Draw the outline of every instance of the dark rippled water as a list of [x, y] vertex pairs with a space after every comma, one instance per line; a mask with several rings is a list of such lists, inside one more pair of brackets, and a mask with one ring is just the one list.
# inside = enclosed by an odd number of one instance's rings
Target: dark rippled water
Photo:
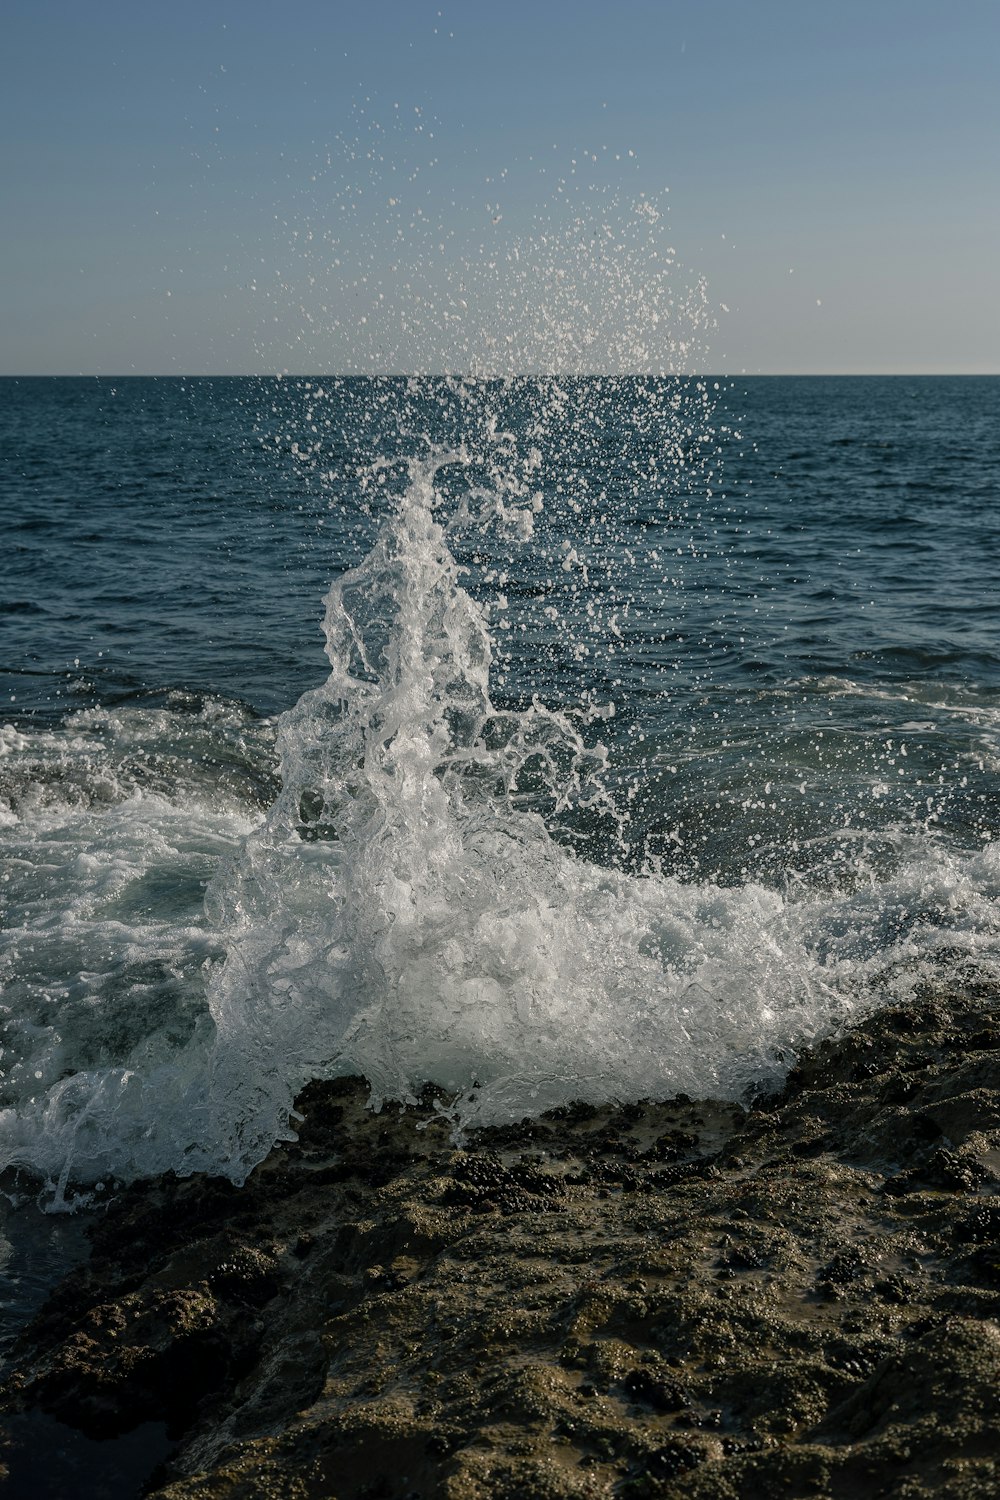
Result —
[[[615, 769], [632, 787], [635, 843], [686, 871], [735, 877], [816, 863], [789, 845], [829, 836], [845, 808], [851, 820], [874, 797], [892, 822], [930, 812], [964, 838], [984, 838], [997, 828], [995, 764], [1000, 683], [997, 608], [1000, 381], [992, 378], [822, 378], [705, 382], [716, 411], [707, 428], [699, 395], [689, 476], [683, 484], [643, 481], [675, 436], [654, 425], [625, 450], [620, 438], [645, 382], [574, 383], [580, 408], [601, 414], [565, 450], [550, 427], [539, 477], [546, 504], [532, 543], [501, 548], [481, 540], [456, 547], [475, 589], [486, 566], [503, 568], [509, 607], [497, 691], [521, 702], [532, 690], [563, 703], [589, 692], [616, 700]], [[264, 716], [282, 710], [325, 675], [320, 600], [332, 577], [364, 555], [378, 516], [359, 506], [357, 478], [377, 456], [395, 457], [464, 437], [462, 413], [429, 397], [401, 423], [405, 382], [357, 380], [329, 386], [296, 380], [39, 379], [2, 382], [3, 706], [12, 722], [39, 727], [82, 707], [164, 703], [167, 692], [216, 695]], [[533, 388], [524, 382], [513, 392], [495, 394], [501, 424], [531, 424]], [[567, 536], [590, 563], [586, 586], [555, 564]], [[541, 612], [554, 601], [589, 654], [575, 654]], [[782, 788], [781, 807], [762, 803], [766, 781]]]

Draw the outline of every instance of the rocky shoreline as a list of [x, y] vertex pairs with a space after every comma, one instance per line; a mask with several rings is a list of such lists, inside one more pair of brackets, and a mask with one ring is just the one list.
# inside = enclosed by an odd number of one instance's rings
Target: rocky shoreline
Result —
[[128, 1187], [92, 1221], [90, 1260], [67, 1275], [23, 1334], [2, 1393], [0, 1448], [10, 1494], [174, 1500], [550, 1500], [604, 1496], [739, 1500], [748, 1496], [992, 1500], [1000, 1490], [1000, 999], [987, 985], [885, 1011], [802, 1057], [781, 1096], [749, 1109], [684, 1099], [605, 1110], [576, 1106], [512, 1128], [481, 1131], [457, 1151], [429, 1090], [420, 1108], [371, 1114], [359, 1079], [309, 1086], [298, 1105], [305, 1117], [296, 1142], [276, 1148], [241, 1190], [215, 1179], [169, 1177]]

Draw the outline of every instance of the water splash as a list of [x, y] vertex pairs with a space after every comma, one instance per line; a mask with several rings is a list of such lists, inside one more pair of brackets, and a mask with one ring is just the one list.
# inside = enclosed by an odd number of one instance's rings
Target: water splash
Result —
[[[215, 886], [219, 919], [228, 930], [228, 958], [210, 990], [221, 1058], [216, 1078], [227, 1113], [240, 1120], [237, 1159], [255, 1160], [272, 1140], [298, 1086], [311, 1077], [358, 1071], [370, 1081], [373, 1102], [412, 1101], [427, 1080], [447, 1088], [458, 1128], [515, 1118], [579, 1098], [595, 1102], [684, 1092], [736, 1099], [778, 1083], [794, 1051], [871, 1001], [870, 980], [878, 972], [887, 983], [887, 958], [919, 960], [946, 928], [955, 872], [939, 869], [935, 912], [925, 869], [910, 868], [891, 889], [796, 901], [759, 885], [685, 884], [650, 870], [639, 876], [587, 857], [551, 831], [573, 809], [614, 819], [603, 780], [604, 746], [587, 743], [568, 717], [543, 706], [503, 711], [490, 698], [491, 640], [484, 611], [467, 592], [450, 546], [439, 479], [449, 460], [411, 464], [408, 484], [368, 557], [330, 589], [325, 617], [331, 676], [283, 719], [279, 737], [283, 790], [268, 818]], [[255, 1112], [245, 1109], [249, 1077], [256, 1079]]]
[[[756, 984], [727, 1004], [711, 976], [745, 949], [745, 923], [773, 922], [783, 904], [767, 892], [686, 891], [674, 882], [630, 877], [584, 860], [551, 836], [543, 811], [608, 805], [600, 780], [603, 746], [587, 747], [570, 719], [535, 702], [524, 711], [499, 710], [490, 698], [491, 642], [484, 613], [463, 587], [445, 527], [436, 517], [438, 460], [411, 466], [409, 485], [368, 558], [334, 585], [325, 603], [330, 678], [283, 719], [279, 739], [283, 790], [264, 826], [249, 839], [237, 865], [215, 883], [218, 918], [229, 931], [227, 962], [210, 995], [222, 1049], [235, 1048], [229, 1090], [238, 1095], [253, 1074], [272, 1099], [259, 1128], [261, 1143], [274, 1136], [274, 1117], [290, 1105], [289, 1090], [311, 1077], [358, 1070], [370, 1080], [374, 1099], [410, 1099], [430, 1079], [457, 1094], [455, 1116], [463, 1125], [582, 1097], [593, 1099], [704, 1087], [731, 1094], [756, 1079], [773, 1042], [759, 998], [791, 960], [765, 943]], [[710, 1008], [692, 1002], [707, 985], [716, 993]], [[782, 1007], [782, 1044], [789, 1042], [787, 1005]], [[727, 936], [706, 945], [708, 928]]]

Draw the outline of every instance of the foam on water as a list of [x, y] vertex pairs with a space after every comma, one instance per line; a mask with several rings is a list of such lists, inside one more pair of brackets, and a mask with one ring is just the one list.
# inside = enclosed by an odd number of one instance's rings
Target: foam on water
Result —
[[61, 1191], [71, 1176], [82, 1181], [166, 1166], [176, 1146], [174, 1066], [187, 1053], [207, 1055], [204, 968], [224, 951], [204, 912], [204, 890], [224, 853], [231, 851], [257, 820], [251, 791], [267, 784], [267, 732], [233, 708], [210, 700], [197, 711], [176, 705], [168, 708], [87, 711], [73, 715], [62, 730], [25, 732], [7, 725], [0, 733], [0, 814], [3, 820], [3, 940], [0, 956], [2, 1051], [0, 1134], [3, 1164], [28, 1165]]

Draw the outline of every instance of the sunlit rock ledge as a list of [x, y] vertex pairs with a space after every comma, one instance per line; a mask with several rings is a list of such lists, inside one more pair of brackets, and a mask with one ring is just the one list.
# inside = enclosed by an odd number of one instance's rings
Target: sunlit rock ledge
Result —
[[1000, 1489], [1000, 996], [973, 984], [880, 1014], [802, 1057], [781, 1095], [749, 1110], [683, 1098], [600, 1110], [577, 1105], [513, 1127], [482, 1131], [456, 1151], [429, 1089], [419, 1108], [370, 1112], [361, 1080], [311, 1085], [298, 1102], [304, 1119], [296, 1142], [276, 1148], [241, 1190], [219, 1179], [161, 1177], [126, 1189], [93, 1221], [91, 1261], [67, 1276], [24, 1334], [3, 1394], [11, 1493], [29, 1472], [37, 1493], [61, 1494], [59, 1473], [76, 1473], [77, 1495], [100, 1473], [103, 1494], [175, 1500], [341, 1497], [345, 1500], [531, 1500], [599, 1496], [740, 1500], [748, 1495], [992, 1499]]

